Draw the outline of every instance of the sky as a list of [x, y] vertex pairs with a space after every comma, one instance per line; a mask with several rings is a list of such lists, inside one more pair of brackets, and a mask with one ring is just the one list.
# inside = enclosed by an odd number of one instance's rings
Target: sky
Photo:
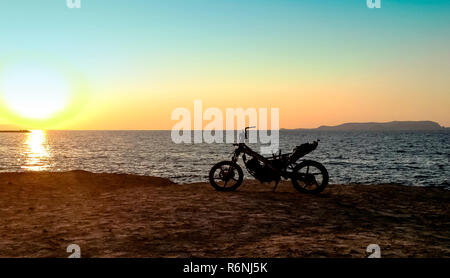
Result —
[[[450, 1], [442, 0], [381, 0], [381, 9], [368, 9], [365, 0], [330, 1], [298, 0], [81, 0], [81, 9], [68, 9], [65, 0], [0, 0], [0, 116], [0, 123], [54, 129], [171, 129], [176, 122], [170, 119], [174, 109], [181, 107], [193, 110], [193, 100], [203, 100], [203, 108], [279, 108], [281, 128], [307, 128], [351, 122], [406, 120], [433, 120], [450, 127]], [[46, 83], [29, 69], [54, 73]], [[44, 119], [42, 110], [56, 111], [53, 118]], [[37, 81], [45, 90], [33, 90]]]

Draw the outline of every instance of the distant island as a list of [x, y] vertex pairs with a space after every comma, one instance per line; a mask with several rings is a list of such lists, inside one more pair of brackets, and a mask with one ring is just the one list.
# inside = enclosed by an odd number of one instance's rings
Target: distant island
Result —
[[335, 126], [321, 126], [317, 128], [310, 130], [329, 131], [429, 131], [448, 130], [448, 128], [445, 128], [439, 125], [439, 123], [431, 121], [394, 121], [381, 123], [376, 122], [358, 123], [346, 123]]
[[32, 131], [26, 130], [0, 130], [0, 133], [29, 133]]
[[25, 128], [20, 126], [8, 124], [0, 124], [0, 133], [30, 133], [30, 131], [25, 129], [23, 129]]

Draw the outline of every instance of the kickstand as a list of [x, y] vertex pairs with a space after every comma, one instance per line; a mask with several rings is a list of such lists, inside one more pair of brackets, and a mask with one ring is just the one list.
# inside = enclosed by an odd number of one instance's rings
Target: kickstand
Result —
[[280, 181], [281, 180], [277, 180], [276, 182], [275, 180], [275, 185], [272, 191], [273, 192], [275, 192], [278, 185]]

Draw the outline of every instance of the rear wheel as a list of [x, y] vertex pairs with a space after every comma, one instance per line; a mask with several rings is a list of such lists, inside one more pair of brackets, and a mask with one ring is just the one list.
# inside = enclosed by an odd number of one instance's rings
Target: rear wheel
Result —
[[327, 185], [329, 180], [329, 176], [327, 171], [325, 167], [320, 163], [315, 161], [307, 160], [297, 165], [294, 169], [291, 179], [294, 188], [303, 193], [314, 194], [318, 194], [324, 190]]
[[209, 177], [210, 183], [216, 190], [221, 191], [233, 191], [237, 189], [242, 183], [243, 179], [243, 171], [239, 165], [231, 161], [222, 161], [213, 166], [209, 173]]

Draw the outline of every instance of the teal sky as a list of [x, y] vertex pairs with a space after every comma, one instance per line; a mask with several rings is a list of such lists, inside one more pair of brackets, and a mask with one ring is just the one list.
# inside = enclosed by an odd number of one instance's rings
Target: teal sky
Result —
[[123, 63], [140, 63], [154, 65], [182, 64], [204, 66], [216, 61], [241, 62], [248, 65], [269, 63], [282, 64], [318, 62], [347, 63], [360, 63], [392, 58], [404, 51], [415, 53], [428, 49], [434, 51], [450, 41], [450, 1], [441, 0], [407, 1], [382, 0], [382, 9], [367, 9], [365, 0], [330, 1], [260, 0], [168, 0], [161, 1], [149, 0], [82, 0], [82, 9], [66, 9], [65, 0], [3, 0], [0, 12], [0, 30], [2, 37], [0, 48], [2, 54], [24, 51], [45, 52], [61, 56], [84, 68], [92, 68], [96, 72], [98, 67], [111, 70]]
[[379, 73], [386, 74], [394, 69], [397, 73], [412, 66], [411, 57], [427, 70], [413, 72], [413, 80], [421, 82], [430, 77], [434, 80], [432, 86], [437, 86], [435, 94], [442, 94], [443, 89], [450, 90], [446, 78], [450, 72], [450, 57], [448, 49], [450, 42], [450, 1], [426, 0], [420, 1], [382, 0], [382, 9], [368, 9], [365, 0], [332, 1], [258, 0], [82, 0], [82, 9], [68, 9], [64, 0], [1, 0], [0, 19], [0, 59], [27, 53], [47, 54], [62, 59], [84, 73], [94, 89], [100, 92], [115, 87], [126, 87], [129, 83], [145, 89], [151, 81], [162, 83], [189, 80], [196, 82], [207, 80], [223, 83], [240, 80], [247, 83], [270, 79], [280, 83], [320, 81], [327, 82], [341, 78], [369, 76]]

